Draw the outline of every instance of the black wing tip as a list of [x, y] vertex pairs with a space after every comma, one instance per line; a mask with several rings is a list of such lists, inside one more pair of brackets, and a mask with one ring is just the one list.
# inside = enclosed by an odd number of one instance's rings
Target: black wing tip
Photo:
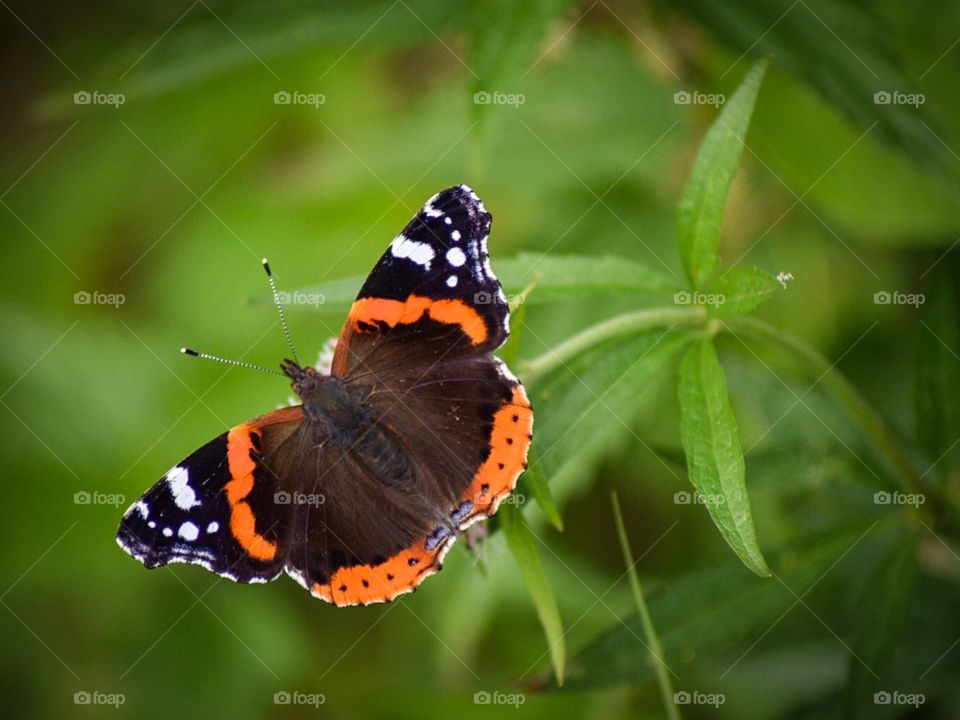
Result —
[[[475, 233], [480, 237], [485, 237], [489, 234], [492, 221], [492, 216], [486, 208], [483, 202], [474, 190], [466, 184], [459, 184], [447, 188], [439, 192], [429, 199], [424, 206], [423, 212], [427, 218], [442, 216], [452, 217], [454, 223], [466, 226], [469, 231]], [[458, 223], [457, 216], [464, 216]]]

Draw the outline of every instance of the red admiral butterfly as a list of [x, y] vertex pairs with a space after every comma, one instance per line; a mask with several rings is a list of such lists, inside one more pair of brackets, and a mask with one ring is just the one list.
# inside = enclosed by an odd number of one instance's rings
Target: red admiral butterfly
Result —
[[288, 359], [280, 365], [302, 402], [235, 426], [180, 462], [128, 509], [120, 525], [116, 541], [149, 569], [175, 562], [196, 564], [239, 583], [268, 582], [285, 572], [316, 596], [340, 606], [393, 600], [441, 568], [442, 559], [458, 535], [474, 522], [492, 516], [522, 474], [532, 434], [532, 411], [522, 385], [493, 353], [508, 338], [509, 309], [500, 284], [490, 268], [486, 243], [492, 219], [475, 193], [463, 184], [443, 191], [431, 198], [392, 243], [371, 272], [349, 312], [335, 350], [330, 375]]

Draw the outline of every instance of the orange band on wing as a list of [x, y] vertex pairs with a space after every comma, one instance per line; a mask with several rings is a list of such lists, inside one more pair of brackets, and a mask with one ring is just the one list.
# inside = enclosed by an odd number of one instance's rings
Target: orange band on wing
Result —
[[486, 461], [480, 466], [470, 486], [461, 499], [474, 505], [466, 521], [471, 521], [494, 514], [500, 501], [512, 492], [519, 477], [526, 467], [526, 458], [532, 435], [533, 413], [523, 387], [518, 384], [513, 389], [512, 399], [495, 413], [490, 440], [491, 451]]
[[230, 429], [227, 440], [228, 467], [231, 479], [223, 486], [231, 512], [230, 529], [233, 536], [250, 556], [261, 561], [270, 561], [275, 557], [277, 548], [275, 543], [271, 542], [256, 532], [254, 515], [248, 503], [243, 501], [253, 488], [256, 464], [249, 453], [254, 447], [250, 434], [255, 434], [259, 439], [260, 433], [253, 425], [243, 424]]
[[354, 302], [348, 316], [349, 321], [355, 329], [362, 332], [359, 323], [375, 325], [381, 322], [392, 328], [399, 324], [413, 324], [426, 315], [431, 319], [441, 323], [458, 325], [475, 346], [487, 340], [489, 334], [486, 324], [478, 312], [460, 299], [446, 299], [436, 300], [413, 294], [404, 301], [378, 298], [362, 298]]
[[326, 584], [315, 583], [310, 590], [314, 595], [339, 606], [388, 601], [403, 593], [414, 590], [423, 579], [439, 570], [443, 552], [453, 540], [452, 536], [432, 550], [427, 550], [423, 539], [408, 549], [400, 552], [378, 565], [359, 565], [337, 570]]

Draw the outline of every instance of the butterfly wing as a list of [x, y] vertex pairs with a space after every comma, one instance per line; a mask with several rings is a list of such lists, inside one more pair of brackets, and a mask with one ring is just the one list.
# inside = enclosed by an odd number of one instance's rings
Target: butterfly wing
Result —
[[150, 568], [176, 563], [198, 564], [217, 574], [238, 582], [266, 582], [275, 578], [283, 570], [292, 520], [291, 507], [281, 501], [288, 490], [283, 483], [283, 467], [267, 467], [263, 457], [286, 457], [279, 450], [300, 427], [303, 417], [302, 407], [297, 406], [276, 411], [237, 426], [201, 447], [172, 469], [128, 509], [120, 524], [116, 540], [124, 550]]
[[[509, 334], [508, 307], [499, 282], [490, 267], [487, 244], [492, 218], [474, 192], [462, 184], [443, 191], [431, 198], [393, 241], [369, 275], [349, 313], [334, 356], [332, 372], [336, 375], [350, 375], [373, 370], [381, 372], [416, 361], [461, 354], [478, 355], [489, 353], [501, 346]], [[418, 344], [416, 353], [411, 352], [413, 342]]]

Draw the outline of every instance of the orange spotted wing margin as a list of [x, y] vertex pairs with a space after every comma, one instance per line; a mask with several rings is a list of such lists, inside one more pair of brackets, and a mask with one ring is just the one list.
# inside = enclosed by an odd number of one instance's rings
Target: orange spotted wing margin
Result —
[[302, 407], [296, 406], [276, 411], [237, 426], [206, 444], [169, 471], [126, 511], [117, 534], [117, 542], [126, 552], [151, 569], [174, 563], [195, 564], [236, 582], [249, 583], [267, 582], [277, 577], [283, 570], [291, 520], [291, 505], [278, 502], [288, 490], [281, 484], [276, 470], [264, 465], [263, 456], [284, 457], [278, 450], [300, 426], [303, 418]]

